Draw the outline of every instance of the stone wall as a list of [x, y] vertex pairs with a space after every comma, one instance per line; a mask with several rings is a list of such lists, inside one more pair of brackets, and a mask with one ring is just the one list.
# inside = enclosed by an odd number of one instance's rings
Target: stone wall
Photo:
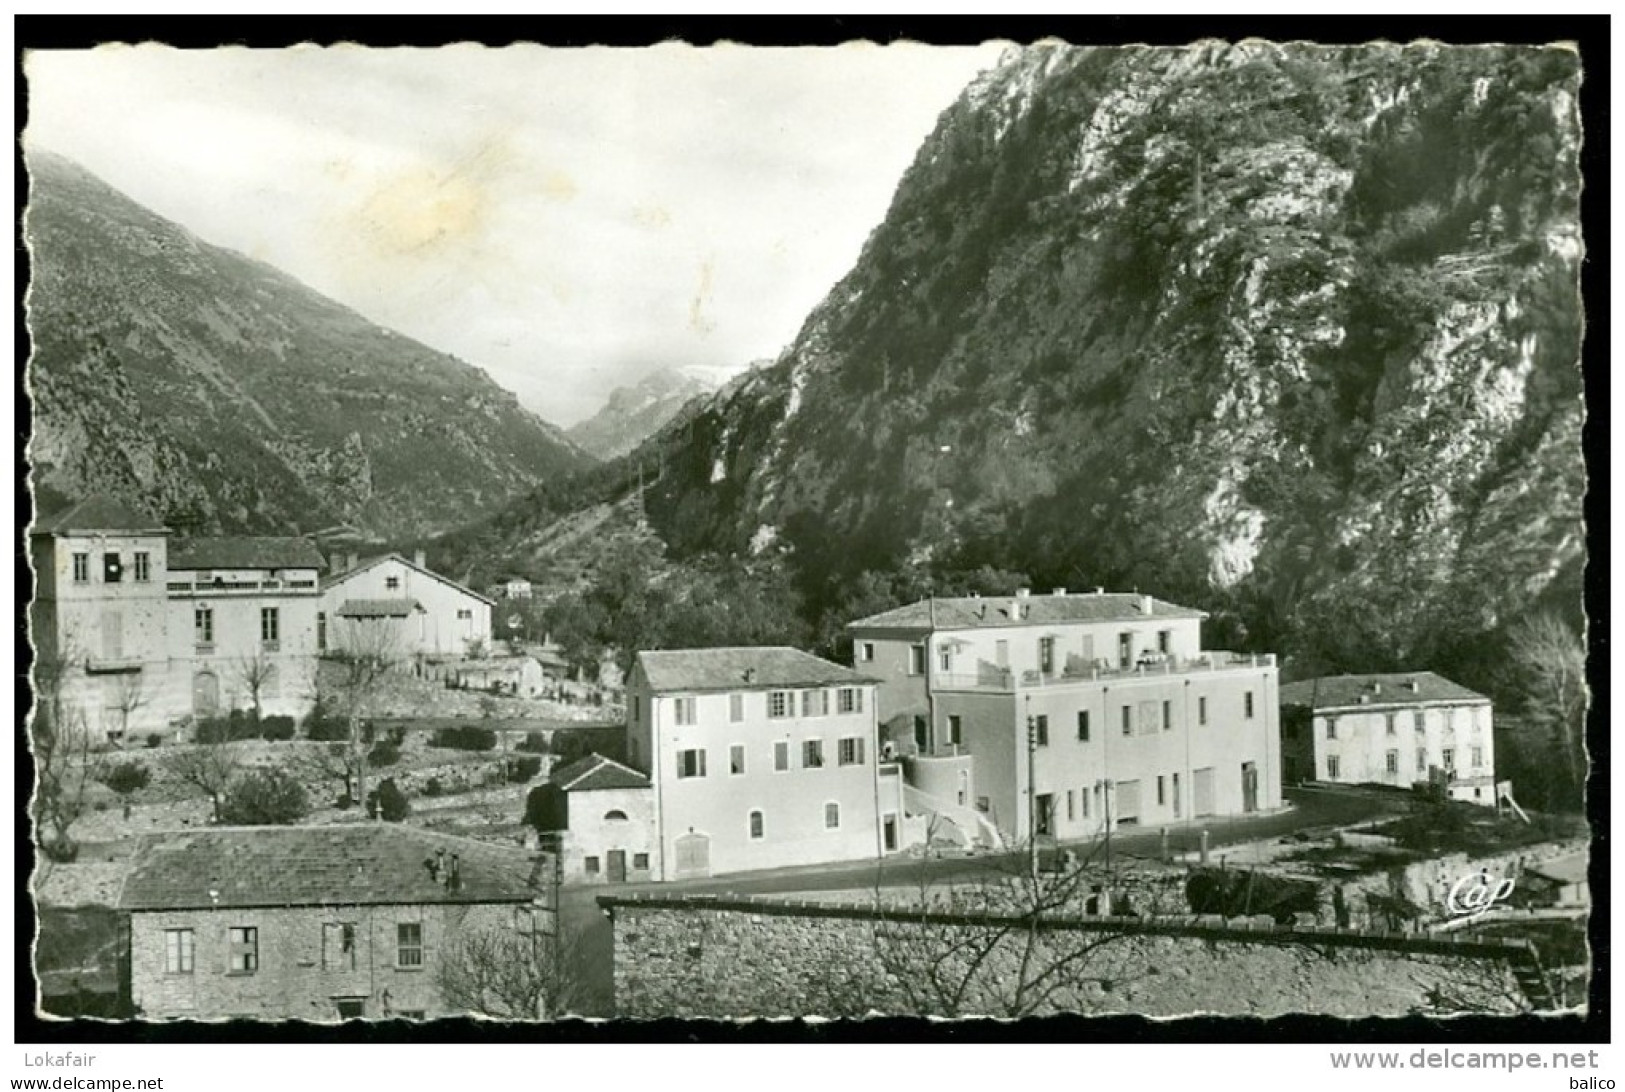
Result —
[[[600, 898], [613, 920], [616, 1009], [621, 1017], [861, 1016], [867, 1013], [944, 1015], [1139, 1014], [1148, 1016], [1324, 1014], [1342, 1016], [1401, 1015], [1424, 1011], [1516, 1012], [1525, 1005], [1509, 970], [1513, 947], [1317, 930], [1244, 929], [1203, 919], [1061, 921], [1036, 939], [1034, 967], [1049, 967], [1094, 945], [1058, 989], [1033, 990], [1035, 974], [1016, 970], [1028, 935], [1018, 929], [998, 943], [980, 972], [961, 973], [951, 952], [987, 940], [1010, 921], [893, 910], [888, 916], [871, 906], [792, 903], [768, 900], [635, 896]], [[931, 986], [933, 968], [939, 985], [965, 988], [958, 1002]]]

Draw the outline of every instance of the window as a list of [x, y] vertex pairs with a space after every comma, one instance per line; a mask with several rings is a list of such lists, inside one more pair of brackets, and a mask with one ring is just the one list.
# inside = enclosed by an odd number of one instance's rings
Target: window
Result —
[[1484, 766], [1484, 754], [1482, 746], [1473, 746], [1471, 750], [1471, 756], [1472, 768], [1479, 769]]
[[395, 591], [400, 589], [400, 578], [397, 576], [386, 576], [385, 583], [386, 590]]
[[1039, 669], [1042, 675], [1054, 674], [1054, 637], [1044, 637], [1039, 639], [1038, 647]]
[[838, 740], [838, 764], [842, 766], [861, 765], [865, 764], [865, 740], [861, 737], [847, 737]]
[[1171, 652], [1171, 644], [1172, 630], [1165, 630], [1158, 631], [1158, 649], [1159, 653], [1166, 655]]
[[704, 749], [685, 749], [677, 752], [677, 777], [681, 779], [701, 777], [706, 776], [706, 753]]
[[323, 970], [356, 970], [356, 950], [357, 928], [354, 923], [330, 923], [323, 924]]
[[644, 851], [639, 853], [634, 853], [632, 866], [634, 870], [647, 871], [649, 867], [649, 854]]
[[1165, 777], [1159, 774], [1156, 779], [1157, 803], [1160, 807], [1166, 804]]
[[151, 580], [150, 554], [145, 551], [136, 551], [133, 556], [133, 578], [135, 582], [145, 583]]
[[863, 712], [863, 690], [856, 688], [842, 688], [837, 693], [837, 711], [842, 714], [859, 713]]
[[119, 583], [122, 578], [122, 561], [120, 555], [114, 551], [103, 554], [104, 566], [104, 583]]
[[1324, 722], [1325, 724], [1325, 738], [1328, 740], [1337, 740], [1336, 727], [1336, 717], [1327, 717]]
[[343, 999], [334, 1001], [339, 1019], [359, 1019], [365, 1016], [365, 1001], [361, 999]]
[[1453, 772], [1454, 768], [1455, 749], [1447, 747], [1442, 749], [1441, 756], [1441, 765], [1447, 771]]
[[586, 856], [584, 859], [584, 873], [590, 875], [597, 875], [600, 871], [600, 859], [596, 856]]
[[1054, 803], [1053, 794], [1038, 794], [1036, 798], [1036, 834], [1041, 836], [1053, 834], [1053, 811]]
[[256, 972], [259, 965], [258, 954], [257, 927], [231, 927], [228, 931], [229, 963], [230, 974], [246, 974]]
[[952, 746], [958, 746], [962, 741], [962, 729], [961, 716], [956, 714], [947, 715], [946, 743]]
[[628, 821], [628, 817], [625, 811], [618, 809], [609, 809], [603, 816], [604, 821], [609, 822], [624, 822]]
[[952, 661], [952, 651], [949, 646], [944, 645], [939, 648], [939, 669], [944, 673], [951, 671]]
[[466, 608], [461, 608], [457, 610], [456, 617], [458, 621], [471, 621], [473, 617], [473, 613], [472, 609]]
[[191, 974], [194, 970], [194, 931], [189, 928], [165, 930], [165, 972], [172, 974]]
[[1399, 752], [1396, 750], [1387, 750], [1385, 758], [1385, 768], [1387, 773], [1393, 775], [1397, 775], [1399, 771]]
[[318, 612], [317, 617], [317, 647], [318, 651], [325, 651], [327, 648], [327, 618], [325, 612]]
[[863, 642], [859, 645], [860, 655], [861, 662], [872, 662], [875, 657], [875, 646], [873, 642]]
[[1080, 808], [1080, 814], [1083, 819], [1088, 819], [1090, 815], [1090, 791], [1088, 787], [1083, 787], [1078, 792], [1078, 796]]
[[1253, 719], [1255, 710], [1255, 696], [1253, 691], [1249, 690], [1244, 693], [1244, 717], [1247, 719]]
[[1048, 723], [1048, 715], [1038, 715], [1033, 718], [1033, 738], [1036, 746], [1047, 746], [1049, 742]]
[[397, 967], [420, 967], [424, 965], [423, 928], [421, 922], [405, 922], [397, 924]]
[[909, 675], [922, 675], [925, 671], [925, 647], [921, 645], [912, 645], [910, 649], [909, 668]]
[[77, 584], [89, 583], [89, 553], [75, 552], [72, 556], [72, 564], [73, 582]]
[[804, 740], [803, 747], [803, 768], [822, 768], [824, 764], [823, 748], [821, 739]]
[[674, 698], [673, 702], [675, 713], [675, 723], [680, 726], [690, 726], [696, 723], [696, 698], [692, 696]]
[[1426, 752], [1423, 750], [1418, 750], [1416, 754], [1416, 771], [1419, 773], [1426, 773], [1428, 768]]
[[764, 813], [759, 810], [751, 810], [748, 819], [749, 837], [754, 840], [764, 839]]
[[271, 650], [275, 650], [279, 640], [279, 608], [273, 607], [267, 607], [260, 610], [260, 632], [261, 642], [264, 647]]
[[1198, 725], [1205, 726], [1208, 722], [1208, 708], [1206, 695], [1198, 698]]
[[1132, 735], [1132, 707], [1124, 704], [1121, 708], [1121, 721], [1122, 735], [1127, 736]]
[[1090, 738], [1090, 713], [1086, 710], [1082, 710], [1077, 713], [1077, 738], [1079, 741], [1088, 742]]
[[1163, 731], [1171, 731], [1173, 727], [1172, 705], [1171, 701], [1165, 700], [1162, 704], [1162, 727]]
[[1397, 733], [1397, 714], [1390, 712], [1385, 715], [1385, 730], [1387, 736], [1395, 736]]
[[1068, 822], [1074, 821], [1076, 817], [1075, 806], [1075, 795], [1074, 791], [1069, 789], [1066, 793], [1066, 809]]
[[1444, 730], [1448, 733], [1453, 733], [1455, 725], [1455, 710], [1447, 707], [1444, 711]]
[[1413, 726], [1416, 733], [1425, 733], [1425, 714], [1423, 710], [1416, 710], [1413, 714]]
[[1340, 776], [1340, 763], [1339, 756], [1332, 755], [1327, 757], [1326, 762], [1327, 778], [1334, 780]]
[[774, 768], [776, 772], [783, 772], [789, 770], [789, 751], [788, 742], [783, 740], [774, 742]]
[[745, 747], [741, 743], [730, 746], [730, 775], [743, 775], [745, 771]]
[[1180, 774], [1176, 772], [1171, 775], [1172, 804], [1174, 817], [1179, 818], [1182, 813], [1182, 799], [1180, 785]]
[[826, 829], [834, 830], [840, 828], [840, 807], [838, 803], [831, 802], [824, 805], [824, 824]]
[[399, 1018], [409, 1020], [424, 1020], [426, 1017], [426, 1010], [419, 1009], [413, 1010], [404, 1010], [396, 1010], [394, 1015]]
[[802, 713], [804, 717], [821, 716], [829, 715], [828, 690], [809, 690], [802, 692]]
[[1123, 668], [1131, 667], [1133, 659], [1133, 634], [1129, 632], [1121, 632], [1118, 639], [1119, 666]]
[[729, 716], [730, 722], [738, 723], [744, 720], [744, 695], [740, 693], [730, 693], [729, 698]]
[[770, 718], [780, 719], [790, 717], [793, 711], [793, 695], [788, 691], [770, 691], [768, 698], [768, 714]]

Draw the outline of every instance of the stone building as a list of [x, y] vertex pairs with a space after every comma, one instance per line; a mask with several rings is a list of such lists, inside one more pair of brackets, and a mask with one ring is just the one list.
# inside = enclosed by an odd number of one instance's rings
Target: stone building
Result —
[[218, 828], [150, 837], [139, 847], [119, 898], [119, 910], [129, 913], [129, 998], [142, 1018], [233, 1018], [329, 1020], [356, 1018], [431, 1018], [460, 1012], [440, 995], [439, 968], [457, 937], [476, 929], [518, 930], [539, 937], [550, 927], [544, 859], [514, 850], [391, 824], [373, 823], [319, 827]]
[[1425, 671], [1396, 674], [1332, 676], [1289, 683], [1280, 688], [1284, 732], [1283, 757], [1288, 781], [1310, 780], [1352, 784], [1372, 783], [1407, 787], [1419, 782], [1442, 781], [1450, 798], [1492, 806], [1496, 803], [1492, 703], [1486, 697], [1434, 673]]
[[301, 715], [310, 708], [315, 660], [317, 581], [321, 560], [311, 543], [295, 538], [177, 539], [159, 522], [105, 497], [92, 497], [33, 525], [29, 546], [38, 588], [31, 619], [32, 635], [41, 659], [37, 684], [58, 687], [61, 710], [99, 738], [113, 741], [144, 734], [166, 732], [185, 719], [250, 707], [257, 693], [262, 712]]
[[882, 793], [876, 733], [874, 678], [795, 649], [764, 647], [639, 652], [628, 682], [628, 764], [648, 772], [654, 791], [655, 849], [651, 878], [663, 880], [776, 867], [874, 859], [895, 846], [898, 817], [893, 806], [890, 842]]
[[[1281, 756], [1276, 704], [1277, 672], [1274, 657], [1202, 649], [1200, 628], [1204, 613], [1141, 594], [1073, 593], [1058, 588], [1052, 594], [926, 599], [851, 623], [856, 668], [877, 677], [879, 713], [888, 748], [902, 759], [911, 809], [960, 827], [989, 824], [1007, 841], [1086, 839], [1123, 826], [1175, 824], [1210, 815], [1234, 815], [1270, 810], [1281, 805]], [[967, 807], [981, 820], [966, 820]]]
[[[337, 564], [343, 566], [323, 579], [321, 591], [320, 643], [324, 651], [343, 643], [347, 635], [381, 627], [390, 631], [388, 642], [400, 655], [436, 658], [462, 658], [488, 646], [492, 638], [492, 600], [427, 568], [422, 550], [410, 560], [393, 553], [357, 563], [352, 555]], [[374, 638], [361, 638], [371, 646]]]

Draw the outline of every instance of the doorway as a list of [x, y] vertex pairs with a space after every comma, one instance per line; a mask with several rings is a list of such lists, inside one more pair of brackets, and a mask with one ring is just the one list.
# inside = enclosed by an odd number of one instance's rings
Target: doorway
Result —
[[885, 851], [890, 852], [896, 851], [898, 847], [898, 837], [897, 818], [895, 814], [889, 813], [883, 816], [882, 824], [883, 836], [883, 844]]
[[678, 876], [703, 876], [709, 874], [709, 835], [690, 833], [675, 838], [675, 858], [676, 872]]
[[1252, 762], [1244, 762], [1242, 766], [1242, 777], [1243, 811], [1247, 813], [1256, 812], [1258, 808], [1258, 776], [1256, 764]]
[[619, 849], [607, 851], [607, 880], [611, 883], [622, 883], [626, 882], [627, 866], [626, 851]]
[[218, 678], [212, 672], [204, 671], [194, 675], [193, 702], [194, 714], [199, 717], [215, 716], [219, 710], [219, 685]]

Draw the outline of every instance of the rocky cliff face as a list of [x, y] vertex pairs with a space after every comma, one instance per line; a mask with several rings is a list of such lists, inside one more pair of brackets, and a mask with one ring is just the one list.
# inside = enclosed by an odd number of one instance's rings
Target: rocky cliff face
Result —
[[267, 266], [202, 242], [59, 157], [30, 155], [31, 192], [25, 230], [34, 264], [28, 303], [34, 435], [29, 450], [42, 506], [102, 491], [137, 503], [181, 526], [197, 530], [286, 531], [315, 529], [342, 521], [385, 536], [411, 536], [465, 523], [552, 477], [590, 463], [588, 457], [476, 368], [379, 327]]
[[652, 373], [633, 385], [614, 389], [603, 408], [592, 417], [570, 428], [565, 435], [573, 442], [598, 459], [612, 459], [631, 451], [671, 421], [688, 402], [714, 389], [713, 385], [696, 376], [675, 370], [664, 369]]
[[1577, 610], [1582, 495], [1576, 56], [1563, 50], [1396, 47], [1333, 48], [1211, 44], [1191, 49], [1031, 47], [1012, 53], [942, 116], [852, 272], [833, 289], [777, 363], [714, 397], [704, 410], [664, 436], [666, 476], [646, 499], [650, 517], [678, 553], [788, 546], [808, 579], [831, 588], [860, 570], [918, 563], [1019, 569], [1044, 585], [1140, 587], [1214, 609], [1215, 639], [1290, 651], [1317, 669], [1447, 663], [1540, 597], [1564, 592]]

